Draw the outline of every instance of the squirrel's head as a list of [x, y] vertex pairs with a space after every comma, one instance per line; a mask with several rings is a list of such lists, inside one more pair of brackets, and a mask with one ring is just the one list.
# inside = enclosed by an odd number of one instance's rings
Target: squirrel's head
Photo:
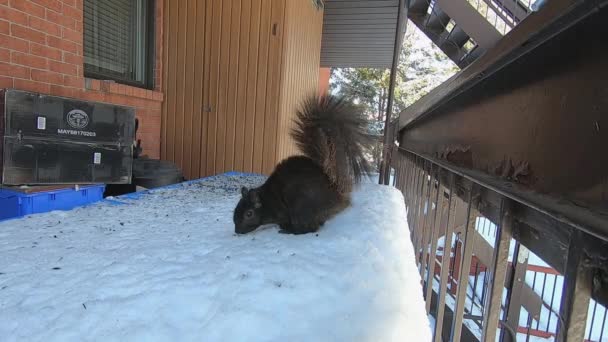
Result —
[[262, 225], [262, 203], [258, 191], [255, 189], [248, 189], [242, 186], [241, 191], [242, 197], [237, 205], [235, 209], [233, 218], [235, 226], [235, 232], [238, 234], [244, 234], [252, 231]]

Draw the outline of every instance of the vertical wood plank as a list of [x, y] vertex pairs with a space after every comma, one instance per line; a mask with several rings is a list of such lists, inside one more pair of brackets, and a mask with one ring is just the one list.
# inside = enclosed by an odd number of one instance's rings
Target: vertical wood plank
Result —
[[241, 4], [240, 23], [239, 48], [237, 90], [236, 99], [237, 103], [236, 108], [235, 140], [234, 155], [234, 169], [237, 171], [245, 171], [244, 161], [245, 145], [245, 136], [246, 122], [250, 113], [247, 107], [247, 88], [250, 65], [248, 64], [250, 51], [249, 46], [249, 35], [251, 19], [251, 10], [252, 2], [249, 0], [242, 0]]
[[[429, 245], [432, 240], [433, 236], [433, 230], [435, 226], [436, 218], [437, 214], [438, 200], [439, 189], [434, 186], [435, 181], [437, 177], [438, 172], [437, 167], [431, 167], [431, 174], [429, 202], [428, 208], [429, 214], [427, 221], [426, 219], [425, 227], [426, 233], [424, 237], [422, 245], [423, 247], [421, 264], [420, 271], [420, 275], [423, 280], [425, 275], [424, 273], [427, 268], [429, 264], [428, 257], [429, 259]], [[433, 204], [436, 206], [433, 209]]]
[[190, 153], [191, 178], [201, 178], [201, 172], [200, 168], [201, 158], [201, 151], [203, 147], [201, 130], [204, 126], [203, 117], [206, 113], [202, 110], [204, 98], [203, 93], [203, 88], [205, 69], [205, 60], [204, 56], [205, 46], [205, 35], [206, 15], [205, 11], [206, 5], [206, 0], [200, 0], [196, 2], [194, 14], [196, 19], [195, 22], [195, 36], [193, 60], [194, 82], [193, 97], [192, 126], [192, 143]]
[[455, 213], [455, 206], [456, 202], [454, 194], [454, 175], [450, 173], [450, 185], [449, 190], [450, 196], [448, 202], [448, 206], [449, 208], [447, 217], [443, 253], [441, 267], [440, 281], [438, 295], [437, 312], [434, 337], [434, 342], [442, 342], [442, 337], [443, 325], [445, 309], [445, 299], [447, 291], [447, 285], [449, 273], [450, 256], [454, 226], [452, 221]]
[[182, 157], [182, 170], [186, 179], [192, 179], [193, 175], [191, 154], [193, 143], [193, 131], [194, 117], [199, 116], [195, 113], [194, 100], [195, 66], [196, 44], [196, 4], [197, 0], [187, 0], [186, 19], [185, 45], [183, 48], [185, 56], [185, 62], [183, 66], [184, 70], [184, 88], [182, 92], [184, 97], [184, 110], [182, 114], [183, 119], [181, 133], [183, 137], [180, 150]]
[[185, 91], [187, 74], [186, 63], [186, 58], [188, 43], [187, 39], [188, 19], [188, 2], [193, 0], [180, 0], [179, 15], [179, 24], [177, 42], [177, 66], [176, 102], [174, 136], [174, 161], [183, 168], [184, 167], [183, 158], [184, 132], [184, 116], [186, 108], [186, 100]]
[[562, 324], [558, 324], [557, 341], [583, 341], [585, 337], [589, 304], [593, 286], [592, 282], [593, 276], [592, 271], [585, 263], [584, 233], [576, 229], [572, 234], [573, 235], [568, 249], [568, 254], [561, 299], [560, 314]]
[[166, 65], [168, 72], [166, 92], [167, 110], [165, 114], [166, 118], [166, 149], [165, 158], [175, 162], [175, 156], [174, 152], [175, 144], [175, 119], [177, 108], [176, 88], [178, 84], [177, 71], [177, 51], [179, 20], [179, 8], [182, 0], [166, 1], [170, 4], [169, 13], [169, 30], [167, 30], [167, 36], [169, 41], [168, 58], [168, 62]]
[[235, 155], [236, 123], [239, 115], [236, 111], [238, 99], [238, 78], [240, 66], [238, 63], [241, 50], [239, 43], [241, 34], [240, 22], [241, 14], [241, 0], [231, 0], [232, 5], [231, 22], [230, 28], [231, 32], [230, 39], [229, 58], [228, 83], [226, 115], [226, 127], [225, 150], [224, 166], [223, 171], [230, 171], [235, 170]]
[[243, 170], [254, 172], [253, 160], [254, 154], [256, 115], [257, 91], [258, 66], [259, 56], [259, 45], [260, 24], [262, 5], [261, 0], [251, 0], [251, 10], [249, 36], [249, 54], [247, 80], [247, 93], [245, 111], [244, 158]]
[[456, 301], [451, 329], [451, 339], [455, 341], [461, 341], [462, 324], [467, 295], [470, 269], [474, 243], [476, 218], [478, 213], [473, 202], [475, 195], [476, 187], [472, 183], [469, 189], [466, 213], [467, 220], [465, 226], [463, 244], [464, 244], [459, 270], [457, 285]]
[[209, 131], [210, 121], [209, 117], [211, 114], [210, 110], [211, 102], [211, 94], [210, 90], [211, 86], [211, 71], [212, 67], [211, 63], [212, 53], [211, 55], [213, 36], [213, 14], [214, 16], [213, 5], [214, 1], [210, 0], [205, 0], [205, 13], [204, 38], [202, 88], [202, 94], [203, 98], [201, 108], [202, 106], [201, 127], [201, 141], [199, 169], [199, 177], [207, 176], [207, 169], [209, 161], [208, 157], [209, 149]]
[[282, 58], [284, 31], [283, 25], [285, 13], [284, 8], [285, 3], [283, 0], [275, 1], [270, 2], [271, 8], [270, 29], [268, 33], [269, 37], [268, 75], [267, 84], [267, 97], [265, 114], [264, 131], [262, 142], [263, 148], [262, 171], [266, 174], [270, 174], [275, 166], [278, 130], [278, 113], [281, 73], [282, 75]]
[[230, 42], [233, 32], [231, 32], [231, 21], [232, 9], [234, 0], [224, 0], [222, 3], [222, 22], [219, 34], [221, 39], [219, 54], [219, 80], [217, 104], [217, 113], [216, 118], [217, 122], [216, 139], [216, 150], [214, 174], [225, 172], [226, 147], [227, 143], [226, 138], [226, 133], [228, 116], [227, 107], [230, 95], [228, 90], [229, 86], [230, 50]]
[[438, 192], [437, 211], [436, 215], [439, 215], [439, 219], [435, 218], [435, 223], [432, 229], [432, 234], [430, 252], [428, 264], [429, 272], [428, 270], [425, 290], [426, 310], [429, 315], [431, 312], [431, 306], [435, 273], [435, 269], [437, 262], [437, 252], [438, 240], [445, 232], [445, 226], [447, 219], [449, 208], [449, 204], [448, 200], [444, 195], [444, 187], [441, 183], [441, 168], [437, 174], [437, 178], [440, 183], [438, 185]]
[[258, 60], [256, 105], [255, 109], [256, 115], [254, 129], [253, 169], [255, 173], [262, 173], [263, 155], [263, 142], [265, 130], [265, 118], [267, 114], [265, 112], [267, 97], [267, 89], [268, 71], [269, 65], [268, 61], [269, 51], [269, 39], [271, 28], [271, 0], [262, 0], [261, 6], [260, 25], [259, 39]]
[[209, 106], [211, 110], [208, 114], [207, 142], [206, 170], [205, 175], [214, 175], [216, 168], [216, 150], [218, 142], [217, 137], [219, 109], [218, 108], [220, 94], [219, 90], [220, 70], [220, 47], [222, 35], [221, 33], [222, 21], [222, 9], [224, 2], [210, 1], [212, 4], [212, 25], [211, 30], [210, 63], [209, 98]]
[[[162, 90], [167, 95], [169, 80], [169, 69], [170, 69], [168, 61], [169, 50], [168, 48], [171, 35], [169, 28], [169, 24], [171, 20], [171, 14], [170, 12], [171, 6], [169, 5], [170, 1], [164, 1], [163, 4], [164, 7], [163, 12], [164, 16], [163, 21], [163, 65]], [[161, 159], [167, 159], [167, 127], [168, 105], [169, 100], [165, 98], [162, 104], [161, 123]]]
[[493, 253], [493, 261], [488, 270], [487, 269], [489, 281], [487, 285], [488, 291], [488, 300], [486, 301], [484, 310], [486, 316], [483, 322], [482, 340], [494, 339], [498, 328], [498, 323], [500, 319], [500, 315], [503, 295], [503, 291], [507, 273], [510, 243], [512, 238], [512, 230], [513, 226], [510, 202], [503, 199], [501, 211], [501, 217], [496, 235], [495, 246]]

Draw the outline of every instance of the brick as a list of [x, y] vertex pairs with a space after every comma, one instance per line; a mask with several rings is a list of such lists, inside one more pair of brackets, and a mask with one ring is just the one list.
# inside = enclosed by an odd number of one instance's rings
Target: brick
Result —
[[55, 85], [51, 85], [50, 89], [50, 93], [53, 95], [57, 96], [73, 98], [82, 98], [82, 94], [83, 94], [80, 90], [76, 88], [66, 87]]
[[73, 42], [65, 40], [64, 39], [52, 36], [48, 36], [47, 39], [48, 45], [55, 48], [66, 51], [76, 54], [78, 54], [81, 49], [81, 47], [77, 44]]
[[10, 62], [10, 50], [2, 48], [0, 48], [0, 62]]
[[43, 18], [45, 17], [45, 8], [28, 0], [10, 0], [10, 7], [11, 7], [25, 13]]
[[62, 12], [64, 16], [66, 16], [70, 18], [72, 18], [78, 21], [82, 21], [82, 17], [83, 13], [82, 9], [74, 8], [76, 7], [67, 6], [63, 6]]
[[76, 77], [65, 75], [64, 76], [63, 84], [69, 87], [80, 88], [84, 87], [84, 79], [80, 77]]
[[49, 94], [50, 92], [50, 84], [33, 81], [29, 80], [15, 79], [14, 82], [14, 87], [18, 89], [35, 92], [40, 93]]
[[60, 61], [62, 61], [62, 57], [63, 55], [61, 50], [49, 47], [45, 45], [35, 44], [37, 43], [31, 43], [30, 46], [30, 53], [37, 56], [44, 57], [55, 60]]
[[32, 41], [41, 44], [46, 44], [46, 35], [45, 33], [34, 30], [27, 27], [15, 24], [11, 24], [11, 35], [18, 38], [21, 38], [28, 41]]
[[14, 82], [13, 78], [0, 76], [0, 88], [13, 88], [14, 84]]
[[76, 55], [68, 52], [64, 52], [63, 55], [63, 61], [67, 63], [74, 64], [79, 66], [84, 64], [84, 60], [83, 56]]
[[64, 63], [50, 60], [49, 63], [49, 70], [67, 75], [77, 76], [77, 66], [76, 66], [72, 64]]
[[25, 53], [29, 52], [29, 42], [24, 40], [5, 35], [0, 34], [0, 46], [11, 50], [15, 50], [21, 52], [25, 52]]
[[11, 61], [12, 63], [30, 67], [40, 69], [47, 69], [48, 66], [47, 59], [37, 56], [32, 55], [13, 51], [11, 54]]
[[76, 1], [74, 0], [63, 0], [63, 4], [66, 5], [74, 7], [76, 6]]
[[18, 78], [30, 79], [30, 68], [25, 67], [11, 64], [9, 63], [0, 63], [0, 75], [13, 77]]
[[1, 19], [5, 19], [13, 23], [17, 23], [23, 25], [28, 25], [28, 15], [25, 13], [4, 6], [0, 6], [0, 17]]
[[60, 12], [62, 11], [62, 4], [60, 1], [56, 0], [31, 0], [31, 1], [44, 7], [48, 9], [51, 9], [55, 11]]
[[34, 69], [32, 70], [31, 71], [31, 79], [35, 81], [38, 81], [46, 83], [58, 84], [62, 84], [63, 82], [63, 75], [58, 73], [41, 70], [38, 70]]
[[63, 16], [63, 14], [52, 11], [47, 9], [46, 14], [46, 20], [47, 20], [58, 25], [72, 29], [76, 29], [76, 23], [77, 21], [75, 19]]
[[61, 26], [60, 26], [45, 19], [38, 18], [30, 15], [29, 20], [29, 24], [30, 28], [40, 31], [47, 34], [59, 37], [61, 36]]
[[4, 5], [8, 6], [8, 0], [0, 0], [0, 5]]
[[0, 20], [0, 34], [10, 34], [10, 24], [9, 22], [4, 20]]
[[62, 30], [62, 36], [63, 38], [76, 43], [81, 44], [82, 44], [83, 40], [83, 35], [82, 33], [72, 29], [64, 27]]

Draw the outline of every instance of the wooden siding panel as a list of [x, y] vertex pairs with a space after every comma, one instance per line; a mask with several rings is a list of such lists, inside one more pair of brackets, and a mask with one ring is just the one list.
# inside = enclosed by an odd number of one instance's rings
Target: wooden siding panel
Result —
[[280, 103], [279, 108], [279, 119], [277, 132], [276, 162], [291, 155], [299, 153], [289, 134], [292, 127], [296, 111], [305, 96], [318, 93], [318, 84], [323, 13], [315, 9], [310, 2], [288, 1], [285, 13], [285, 34], [283, 50], [283, 55]]
[[295, 109], [306, 94], [316, 92], [318, 82], [322, 24], [322, 12], [316, 11], [310, 2], [278, 0], [239, 0], [213, 1], [178, 0], [167, 2], [165, 29], [166, 48], [164, 53], [165, 67], [164, 88], [166, 92], [162, 121], [162, 157], [175, 162], [181, 167], [186, 177], [191, 179], [231, 170], [270, 173], [278, 160], [296, 152], [289, 136], [289, 130]]

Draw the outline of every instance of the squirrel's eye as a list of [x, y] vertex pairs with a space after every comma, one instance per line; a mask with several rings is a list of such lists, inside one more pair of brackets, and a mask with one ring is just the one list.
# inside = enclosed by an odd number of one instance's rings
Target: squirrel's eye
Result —
[[249, 218], [253, 216], [253, 212], [252, 210], [247, 210], [249, 211], [246, 211], [245, 215], [248, 219]]

